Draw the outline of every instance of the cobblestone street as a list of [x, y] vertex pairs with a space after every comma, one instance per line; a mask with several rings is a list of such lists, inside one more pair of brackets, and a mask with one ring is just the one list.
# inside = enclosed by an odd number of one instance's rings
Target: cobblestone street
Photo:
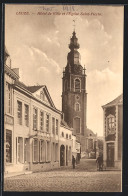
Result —
[[100, 172], [96, 170], [96, 167], [95, 160], [86, 160], [82, 159], [80, 165], [77, 165], [76, 169], [74, 170], [70, 167], [67, 169], [63, 168], [52, 171], [43, 172], [17, 176], [5, 179], [4, 190], [7, 191], [42, 191], [53, 192], [51, 191], [58, 192], [120, 192], [121, 190], [121, 172], [119, 171], [102, 171]]

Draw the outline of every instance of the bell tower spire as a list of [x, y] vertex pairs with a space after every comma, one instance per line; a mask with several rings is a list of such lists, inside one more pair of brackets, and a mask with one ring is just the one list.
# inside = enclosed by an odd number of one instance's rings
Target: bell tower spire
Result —
[[74, 22], [73, 27], [74, 25], [74, 32], [75, 30], [75, 19], [72, 21]]
[[78, 50], [80, 48], [80, 44], [78, 43], [78, 39], [76, 35], [76, 33], [77, 32], [73, 31], [72, 36], [70, 39], [69, 47], [70, 51], [67, 56], [67, 61], [66, 72], [68, 72], [69, 68], [68, 68], [70, 65], [71, 69], [71, 73], [76, 74], [82, 74], [83, 70], [83, 67], [81, 65], [81, 58], [80, 54]]
[[[62, 94], [62, 111], [64, 114], [64, 119], [67, 123], [69, 127], [72, 127], [76, 136], [78, 141], [81, 143], [82, 150], [83, 152], [86, 148], [85, 139], [87, 125], [86, 124], [86, 119], [87, 103], [86, 82], [85, 66], [84, 69], [81, 64], [81, 59], [80, 54], [78, 50], [80, 47], [77, 36], [76, 35], [75, 28], [74, 26], [74, 30], [70, 39], [69, 47], [70, 51], [67, 56], [67, 64], [64, 71], [62, 81], [62, 89], [63, 87]], [[74, 24], [75, 26], [75, 21]]]

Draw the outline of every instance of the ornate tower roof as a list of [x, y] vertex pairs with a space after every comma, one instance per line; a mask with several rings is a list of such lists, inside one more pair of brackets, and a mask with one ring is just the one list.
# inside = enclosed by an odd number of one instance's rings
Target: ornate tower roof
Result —
[[67, 56], [67, 63], [66, 70], [64, 71], [76, 74], [82, 74], [83, 70], [82, 66], [81, 65], [81, 61], [80, 63], [81, 58], [80, 53], [79, 54], [78, 50], [80, 47], [79, 43], [78, 42], [78, 38], [76, 37], [76, 33], [77, 32], [73, 31], [72, 36], [70, 40], [70, 42], [69, 47], [70, 51]]
[[69, 47], [71, 50], [78, 49], [80, 48], [80, 46], [78, 42], [78, 38], [76, 37], [76, 33], [77, 32], [73, 31], [73, 36], [71, 37]]

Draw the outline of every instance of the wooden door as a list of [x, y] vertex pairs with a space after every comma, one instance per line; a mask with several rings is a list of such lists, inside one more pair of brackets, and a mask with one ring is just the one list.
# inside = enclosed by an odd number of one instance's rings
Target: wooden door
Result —
[[114, 167], [114, 143], [108, 143], [107, 146], [107, 167]]

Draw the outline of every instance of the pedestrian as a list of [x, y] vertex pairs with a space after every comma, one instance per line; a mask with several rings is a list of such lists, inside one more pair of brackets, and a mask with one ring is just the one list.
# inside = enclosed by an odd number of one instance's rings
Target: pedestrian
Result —
[[101, 155], [100, 158], [100, 169], [103, 170], [103, 155]]
[[97, 161], [97, 170], [99, 170], [99, 171], [103, 170], [103, 156], [101, 155], [100, 154], [97, 158], [96, 163]]
[[75, 158], [76, 157], [72, 156], [72, 161], [73, 169], [75, 169]]

